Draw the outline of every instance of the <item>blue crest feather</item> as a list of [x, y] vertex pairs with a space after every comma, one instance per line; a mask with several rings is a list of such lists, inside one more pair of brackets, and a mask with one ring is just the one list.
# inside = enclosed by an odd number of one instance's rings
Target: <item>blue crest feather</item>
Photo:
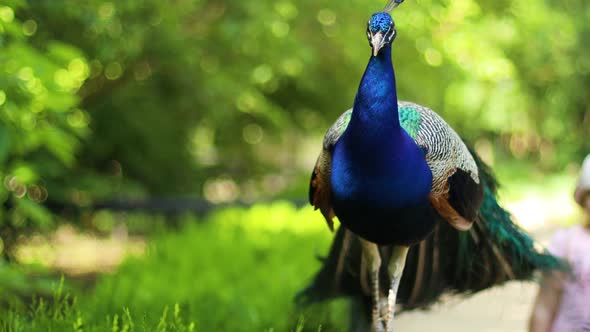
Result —
[[370, 21], [369, 26], [370, 31], [373, 32], [381, 31], [382, 32], [387, 32], [393, 24], [394, 27], [394, 22], [390, 14], [383, 12], [378, 12], [380, 13], [373, 14]]

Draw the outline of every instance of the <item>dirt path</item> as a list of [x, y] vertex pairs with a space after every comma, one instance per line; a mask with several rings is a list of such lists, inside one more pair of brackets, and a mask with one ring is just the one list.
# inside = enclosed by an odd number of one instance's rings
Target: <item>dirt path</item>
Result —
[[537, 288], [536, 284], [512, 282], [503, 286], [492, 289], [463, 300], [453, 299], [443, 304], [439, 304], [429, 311], [414, 312], [400, 315], [396, 325], [396, 330], [406, 332], [422, 332], [433, 331], [442, 332], [446, 331], [461, 332], [525, 332], [530, 312]]

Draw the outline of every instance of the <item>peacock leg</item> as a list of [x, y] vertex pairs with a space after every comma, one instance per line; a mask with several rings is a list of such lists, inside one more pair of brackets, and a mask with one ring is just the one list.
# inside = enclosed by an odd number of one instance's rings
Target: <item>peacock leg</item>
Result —
[[403, 246], [393, 246], [392, 253], [388, 266], [388, 271], [391, 282], [391, 286], [389, 290], [388, 299], [388, 313], [386, 319], [385, 326], [386, 332], [393, 332], [394, 318], [395, 308], [397, 293], [403, 272], [409, 247]]
[[[383, 331], [383, 324], [380, 313], [380, 301], [379, 278], [379, 272], [381, 264], [381, 257], [379, 251], [378, 246], [374, 243], [361, 239], [363, 256], [367, 263], [368, 270], [370, 277], [370, 288], [372, 300], [372, 313], [371, 332], [379, 332]], [[366, 273], [363, 270], [362, 273]]]

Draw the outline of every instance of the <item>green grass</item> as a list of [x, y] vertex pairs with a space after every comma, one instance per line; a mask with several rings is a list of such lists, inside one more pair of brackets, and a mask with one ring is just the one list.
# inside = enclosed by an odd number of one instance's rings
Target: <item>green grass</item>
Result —
[[[151, 241], [145, 257], [128, 259], [113, 275], [104, 275], [90, 292], [74, 291], [74, 296], [65, 296], [59, 287], [52, 298], [27, 305], [15, 304], [6, 312], [0, 314], [1, 331], [305, 331], [317, 331], [320, 325], [322, 331], [344, 331], [347, 320], [342, 318], [347, 303], [337, 302], [327, 307], [315, 307], [302, 312], [294, 306], [293, 297], [309, 280], [319, 265], [314, 255], [326, 252], [331, 236], [321, 217], [310, 209], [297, 210], [287, 203], [276, 203], [269, 206], [258, 206], [248, 209], [226, 209], [213, 215], [205, 222], [198, 222], [192, 217], [184, 217], [179, 231], [162, 231]], [[304, 315], [307, 321], [304, 325], [300, 319]]]

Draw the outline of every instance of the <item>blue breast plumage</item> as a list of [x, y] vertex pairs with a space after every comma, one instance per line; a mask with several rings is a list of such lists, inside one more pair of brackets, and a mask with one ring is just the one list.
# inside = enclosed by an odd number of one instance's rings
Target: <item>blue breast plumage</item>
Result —
[[[421, 240], [429, 234], [434, 224], [433, 211], [427, 198], [432, 189], [432, 175], [423, 151], [406, 131], [400, 126], [393, 68], [389, 58], [391, 54], [388, 50], [370, 60], [360, 85], [348, 126], [334, 146], [330, 181], [332, 186], [334, 211], [341, 222], [356, 233], [372, 242], [387, 244], [411, 244]], [[386, 76], [390, 80], [382, 80]]]

